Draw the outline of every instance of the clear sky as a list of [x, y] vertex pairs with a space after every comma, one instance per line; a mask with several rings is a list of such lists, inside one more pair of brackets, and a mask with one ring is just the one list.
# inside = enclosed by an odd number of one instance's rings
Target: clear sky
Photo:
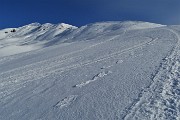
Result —
[[102, 21], [121, 21], [128, 20], [145, 21], [158, 23], [165, 24], [180, 24], [180, 0], [0, 0], [0, 29], [10, 27], [17, 27], [28, 24], [34, 22], [45, 23], [49, 22], [50, 23], [59, 23], [63, 22], [77, 26], [81, 26], [90, 23]]

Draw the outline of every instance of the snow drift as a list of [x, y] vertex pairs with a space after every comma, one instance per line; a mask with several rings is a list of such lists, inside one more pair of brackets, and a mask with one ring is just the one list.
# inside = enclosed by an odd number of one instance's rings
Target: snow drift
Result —
[[9, 32], [13, 29], [5, 29], [0, 31], [0, 119], [5, 120], [96, 120], [149, 120], [153, 119], [164, 120], [180, 119], [180, 114], [179, 110], [180, 102], [179, 91], [180, 81], [179, 77], [180, 73], [180, 42], [180, 26], [168, 26], [145, 22], [140, 22], [127, 21], [123, 22], [102, 22], [86, 25], [79, 28], [65, 24], [54, 25], [49, 23], [41, 25], [39, 23], [35, 23], [18, 28], [14, 28], [16, 32]]

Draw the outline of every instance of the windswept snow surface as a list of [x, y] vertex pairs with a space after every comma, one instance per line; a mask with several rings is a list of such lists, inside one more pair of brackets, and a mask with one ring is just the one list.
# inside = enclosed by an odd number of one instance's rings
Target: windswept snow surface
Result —
[[[64, 24], [58, 25], [46, 24], [42, 25], [35, 23], [25, 26], [16, 29], [16, 33], [3, 33], [11, 29], [0, 30], [0, 39], [0, 54], [0, 120], [180, 120], [180, 89], [180, 26], [167, 26], [144, 22], [136, 22], [128, 21], [126, 22], [104, 22], [86, 25], [79, 28]], [[21, 42], [24, 48], [29, 50], [29, 52], [18, 49], [18, 53], [7, 50], [13, 48], [13, 46], [19, 46]], [[60, 31], [55, 29], [64, 25], [69, 27], [64, 30]], [[28, 49], [30, 45], [33, 49]]]
[[[54, 39], [58, 39], [63, 36], [63, 34], [67, 32], [72, 31], [75, 29], [77, 29], [77, 27], [63, 23], [55, 25], [53, 24], [47, 23], [45, 24], [33, 23], [22, 27], [16, 28], [12, 28], [5, 29], [0, 31], [0, 57], [5, 56], [12, 55], [25, 52], [34, 50], [42, 48], [48, 46], [49, 44], [53, 45], [55, 44]], [[12, 32], [13, 29], [16, 31], [14, 32]]]

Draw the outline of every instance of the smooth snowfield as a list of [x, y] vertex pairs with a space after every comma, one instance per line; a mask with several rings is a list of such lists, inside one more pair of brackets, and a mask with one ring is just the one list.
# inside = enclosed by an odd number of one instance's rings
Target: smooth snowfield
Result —
[[[35, 23], [27, 26], [33, 26], [28, 29], [24, 26], [22, 32], [19, 27], [16, 32], [11, 34], [10, 39], [5, 35], [1, 35], [1, 39], [0, 44], [3, 46], [0, 52], [4, 54], [0, 58], [0, 120], [90, 120], [179, 120], [180, 92], [179, 88], [180, 84], [180, 26], [167, 26], [144, 22], [136, 22], [128, 21], [126, 22], [106, 22], [91, 24], [79, 28], [72, 26], [61, 33], [58, 29], [55, 33], [50, 31], [54, 30], [56, 25], [51, 28], [51, 24], [41, 25]], [[37, 47], [36, 49], [30, 49], [29, 52], [25, 51], [10, 54], [4, 50], [13, 45], [18, 45], [26, 40], [26, 44], [20, 44], [24, 47], [30, 46]], [[45, 32], [39, 32], [39, 28], [34, 31], [34, 26], [48, 26], [49, 29]], [[1, 30], [1, 34], [7, 30]], [[16, 39], [20, 37], [25, 39]], [[36, 37], [41, 34], [41, 37]]]

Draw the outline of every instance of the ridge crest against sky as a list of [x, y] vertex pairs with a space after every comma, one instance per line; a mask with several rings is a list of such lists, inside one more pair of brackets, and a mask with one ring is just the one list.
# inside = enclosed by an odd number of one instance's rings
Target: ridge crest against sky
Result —
[[144, 21], [150, 22], [170, 25], [175, 24], [180, 24], [180, 0], [1, 0], [0, 9], [0, 29], [4, 28], [13, 27], [17, 27], [25, 25], [31, 23], [35, 22], [44, 23], [60, 23], [62, 22], [77, 26], [81, 26], [90, 23], [102, 21], [123, 21], [127, 20]]

